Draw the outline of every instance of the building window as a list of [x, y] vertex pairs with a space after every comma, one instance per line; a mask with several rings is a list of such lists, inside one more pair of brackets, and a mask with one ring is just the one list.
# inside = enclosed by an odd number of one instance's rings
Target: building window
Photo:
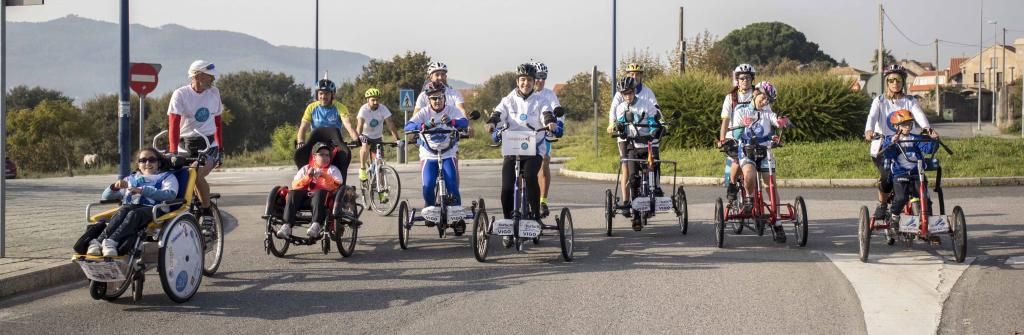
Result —
[[975, 83], [982, 82], [982, 83], [984, 82], [984, 78], [983, 74], [979, 73], [974, 73], [974, 81]]

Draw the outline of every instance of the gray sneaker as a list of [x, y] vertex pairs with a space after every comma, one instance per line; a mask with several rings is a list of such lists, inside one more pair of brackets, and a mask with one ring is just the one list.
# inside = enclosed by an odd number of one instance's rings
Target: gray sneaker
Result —
[[321, 228], [321, 224], [317, 222], [313, 222], [310, 226], [307, 231], [307, 236], [310, 238], [315, 238], [319, 236]]
[[288, 238], [291, 234], [292, 228], [290, 224], [285, 224], [281, 226], [281, 227], [276, 233], [277, 237], [280, 238], [284, 239]]
[[89, 244], [86, 254], [88, 255], [95, 256], [101, 256], [102, 254], [101, 248], [101, 244], [98, 240], [94, 239], [92, 239]]
[[114, 257], [118, 256], [118, 249], [117, 251], [118, 243], [111, 239], [106, 239], [102, 241], [101, 249], [102, 247], [102, 256], [107, 257]]

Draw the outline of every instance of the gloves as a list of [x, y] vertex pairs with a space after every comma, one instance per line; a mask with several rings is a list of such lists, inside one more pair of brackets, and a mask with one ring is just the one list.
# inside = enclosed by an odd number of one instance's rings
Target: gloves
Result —
[[358, 141], [361, 143], [367, 143], [368, 141], [368, 137], [365, 135], [360, 134], [358, 137]]
[[306, 142], [300, 141], [296, 141], [296, 147], [294, 148], [298, 149], [302, 147], [305, 143]]
[[441, 116], [440, 124], [446, 125], [450, 124], [451, 120], [449, 116], [446, 114], [445, 114]]

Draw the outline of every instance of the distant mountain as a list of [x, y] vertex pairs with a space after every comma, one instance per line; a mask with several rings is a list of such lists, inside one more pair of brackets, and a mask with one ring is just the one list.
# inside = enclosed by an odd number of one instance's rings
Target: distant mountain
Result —
[[[80, 103], [99, 94], [118, 92], [119, 58], [119, 28], [117, 24], [73, 16], [38, 23], [12, 22], [7, 23], [7, 86], [28, 85], [60, 90]], [[161, 63], [160, 84], [153, 95], [163, 94], [187, 83], [187, 67], [195, 58], [213, 61], [221, 74], [247, 70], [266, 70], [291, 74], [298, 82], [313, 86], [313, 49], [287, 46], [275, 46], [253, 36], [234, 32], [211, 30], [195, 30], [173, 24], [155, 28], [131, 24], [131, 60], [135, 62]], [[320, 71], [328, 70], [331, 78], [339, 82], [353, 79], [370, 60], [369, 56], [353, 52], [320, 49]], [[473, 85], [451, 79], [450, 84], [456, 87]]]
[[458, 80], [454, 79], [448, 79], [448, 84], [452, 87], [456, 89], [460, 89], [473, 88], [479, 86], [478, 84], [473, 84]]

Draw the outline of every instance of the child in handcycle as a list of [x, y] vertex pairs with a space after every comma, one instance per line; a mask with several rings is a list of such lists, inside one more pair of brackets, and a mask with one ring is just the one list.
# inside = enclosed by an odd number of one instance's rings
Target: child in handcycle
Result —
[[310, 163], [301, 167], [294, 177], [292, 184], [286, 199], [284, 210], [284, 217], [285, 223], [277, 232], [278, 238], [288, 238], [291, 234], [292, 226], [296, 224], [296, 217], [299, 209], [312, 209], [312, 220], [306, 234], [310, 239], [319, 236], [327, 215], [327, 202], [329, 193], [337, 191], [344, 183], [341, 171], [335, 166], [331, 164], [333, 153], [330, 144], [319, 142], [313, 146], [314, 157]]
[[[771, 143], [777, 145], [781, 144], [782, 129], [789, 125], [788, 118], [779, 116], [770, 108], [778, 96], [773, 84], [767, 81], [762, 81], [754, 86], [752, 109], [737, 109], [732, 117], [742, 127], [734, 130], [733, 136], [739, 141], [737, 156], [743, 178], [743, 186], [746, 191], [746, 197], [743, 202], [743, 213], [750, 213], [753, 206], [753, 194], [757, 189], [757, 170], [760, 166], [764, 157], [757, 153], [760, 147]], [[785, 235], [782, 231], [782, 225], [775, 225], [777, 243], [785, 242]]]
[[[625, 138], [629, 142], [626, 158], [637, 159], [648, 159], [648, 141], [644, 137], [650, 136], [654, 138], [650, 141], [652, 160], [660, 160], [660, 138], [664, 131], [660, 124], [662, 116], [660, 110], [650, 101], [636, 98], [634, 82], [627, 77], [619, 81], [618, 88], [623, 100], [615, 109], [616, 126], [621, 138]], [[632, 177], [639, 169], [641, 165], [639, 162], [630, 162], [626, 164], [627, 172], [620, 185], [622, 194], [625, 199], [624, 205], [628, 205], [634, 193], [629, 191], [640, 187]], [[663, 192], [660, 187], [660, 163], [654, 163], [655, 177], [650, 182], [654, 187], [654, 195], [658, 197], [663, 196]], [[633, 229], [638, 231], [643, 228], [639, 218], [632, 218]], [[643, 127], [636, 127], [636, 125], [643, 125]]]
[[129, 252], [133, 244], [132, 239], [153, 220], [152, 207], [161, 202], [175, 199], [179, 188], [178, 180], [171, 171], [166, 171], [166, 163], [159, 151], [154, 148], [143, 148], [137, 155], [138, 169], [130, 175], [116, 181], [107, 187], [100, 196], [104, 200], [122, 199], [122, 205], [108, 222], [91, 225], [75, 245], [74, 249], [76, 253], [94, 256], [114, 257]]
[[[935, 142], [929, 141], [931, 137], [911, 133], [915, 123], [912, 113], [908, 110], [899, 110], [890, 115], [890, 121], [896, 128], [897, 133], [892, 136], [883, 138], [881, 147], [886, 149], [882, 154], [887, 161], [891, 174], [893, 185], [893, 198], [890, 206], [891, 222], [898, 225], [900, 221], [900, 213], [911, 197], [919, 197], [919, 175], [924, 171], [919, 171], [917, 161], [925, 158], [924, 156], [935, 152], [938, 147]], [[900, 141], [909, 141], [916, 140], [921, 142], [896, 143]]]
[[[434, 211], [436, 182], [439, 173], [437, 163], [438, 155], [442, 161], [444, 181], [447, 193], [452, 196], [453, 202], [449, 208], [448, 213], [462, 213], [463, 209], [459, 190], [457, 164], [456, 158], [458, 150], [458, 135], [453, 136], [449, 131], [444, 133], [428, 134], [418, 139], [422, 182], [422, 193], [425, 203], [423, 212]], [[408, 132], [434, 129], [465, 130], [469, 125], [469, 121], [461, 110], [453, 106], [446, 104], [445, 85], [438, 81], [427, 83], [424, 91], [429, 101], [428, 108], [419, 109], [409, 120], [403, 129]]]

